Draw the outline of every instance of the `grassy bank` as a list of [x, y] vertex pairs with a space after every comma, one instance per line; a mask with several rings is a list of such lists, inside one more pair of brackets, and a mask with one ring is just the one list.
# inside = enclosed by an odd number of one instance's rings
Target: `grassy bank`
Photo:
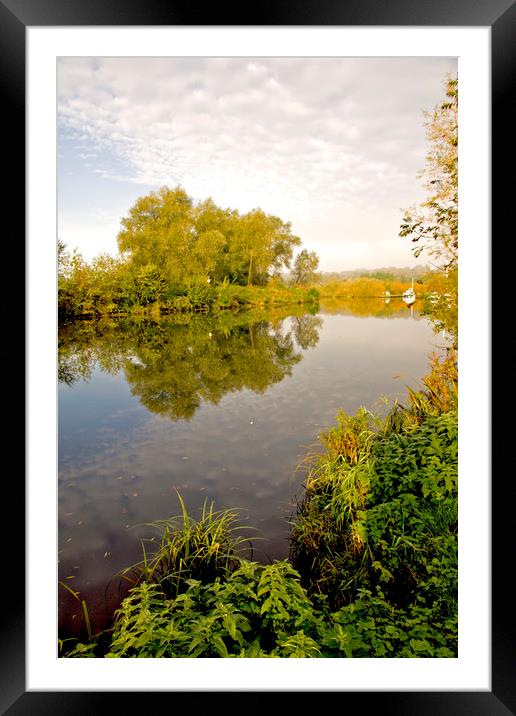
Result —
[[420, 391], [409, 391], [406, 406], [395, 405], [383, 420], [362, 409], [353, 417], [340, 412], [336, 425], [321, 436], [323, 451], [306, 458], [305, 491], [292, 526], [289, 560], [262, 565], [252, 561], [238, 530], [238, 514], [233, 511], [215, 512], [207, 503], [201, 517], [195, 521], [184, 508], [181, 517], [155, 524], [158, 539], [146, 545], [142, 562], [127, 569], [122, 577], [131, 581], [132, 589], [117, 611], [112, 628], [81, 643], [61, 643], [61, 656], [88, 657], [453, 657], [457, 655], [457, 381], [456, 356], [450, 353], [444, 361], [434, 360]]
[[[376, 277], [366, 275], [339, 280], [335, 279], [322, 281], [317, 286], [321, 299], [329, 300], [363, 298], [367, 299], [384, 297], [387, 293], [392, 297], [401, 295], [412, 286], [412, 279], [403, 279], [392, 276]], [[419, 275], [414, 281], [414, 289], [418, 297], [424, 300], [429, 297], [445, 295], [456, 296], [457, 290], [457, 270], [453, 269], [446, 272], [430, 272]]]
[[[138, 315], [157, 316], [164, 314], [179, 314], [216, 312], [226, 309], [241, 309], [307, 306], [311, 308], [317, 306], [320, 300], [327, 303], [368, 299], [372, 303], [380, 301], [387, 307], [384, 301], [386, 295], [399, 296], [411, 286], [411, 282], [390, 278], [362, 277], [295, 285], [286, 283], [279, 277], [272, 278], [266, 285], [243, 285], [226, 280], [210, 283], [193, 279], [187, 285], [167, 283], [152, 272], [142, 270], [134, 276], [123, 264], [98, 268], [80, 264], [82, 268], [59, 277], [58, 292], [59, 319]], [[451, 270], [447, 275], [435, 273], [424, 275], [414, 285], [418, 299], [437, 301], [444, 296], [456, 295], [457, 273]]]
[[120, 295], [115, 297], [104, 293], [91, 292], [79, 300], [68, 299], [65, 293], [61, 292], [59, 298], [60, 318], [85, 318], [97, 316], [136, 316], [140, 315], [157, 316], [164, 314], [182, 314], [215, 312], [228, 309], [267, 309], [284, 306], [317, 306], [319, 298], [318, 291], [314, 288], [270, 284], [266, 286], [244, 286], [226, 283], [212, 286], [208, 284], [195, 284], [185, 288], [170, 288], [158, 296]]
[[457, 440], [457, 379], [455, 358], [450, 356], [439, 364], [436, 360], [421, 392], [409, 392], [409, 407], [396, 407], [381, 421], [363, 409], [353, 417], [340, 412], [337, 425], [323, 436], [325, 453], [310, 460], [305, 493], [291, 536], [290, 561], [301, 575], [301, 583], [312, 598], [322, 597], [330, 611], [336, 611], [350, 638], [355, 638], [367, 645], [361, 656], [454, 656], [457, 652]]

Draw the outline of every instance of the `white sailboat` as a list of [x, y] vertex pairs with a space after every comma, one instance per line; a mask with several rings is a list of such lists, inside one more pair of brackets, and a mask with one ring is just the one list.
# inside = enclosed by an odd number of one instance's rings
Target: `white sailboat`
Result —
[[411, 288], [406, 290], [403, 294], [402, 298], [403, 298], [404, 302], [409, 306], [413, 304], [414, 303], [416, 299], [416, 295], [414, 289], [414, 281], [412, 276], [412, 281]]

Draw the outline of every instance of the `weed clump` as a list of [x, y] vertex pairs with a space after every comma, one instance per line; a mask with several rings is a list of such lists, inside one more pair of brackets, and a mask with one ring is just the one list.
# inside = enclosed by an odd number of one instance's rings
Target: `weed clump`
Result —
[[[143, 560], [123, 570], [121, 576], [135, 586], [145, 583], [155, 583], [166, 597], [175, 597], [187, 588], [189, 580], [198, 580], [203, 583], [211, 582], [220, 577], [226, 577], [240, 564], [241, 556], [238, 550], [247, 540], [237, 533], [242, 528], [237, 526], [238, 514], [235, 510], [214, 511], [213, 503], [209, 504], [205, 501], [200, 518], [196, 520], [187, 512], [183, 499], [178, 495], [182, 512], [181, 516], [153, 522], [149, 525], [159, 533], [158, 547], [154, 538], [142, 540]], [[149, 555], [147, 545], [152, 544], [153, 551]]]

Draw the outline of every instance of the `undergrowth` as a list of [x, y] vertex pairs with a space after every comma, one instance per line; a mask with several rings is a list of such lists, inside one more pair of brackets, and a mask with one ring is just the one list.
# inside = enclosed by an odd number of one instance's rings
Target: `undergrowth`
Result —
[[[372, 614], [396, 614], [400, 620], [396, 627], [398, 633], [403, 622], [419, 624], [426, 656], [442, 654], [442, 647], [456, 655], [457, 643], [457, 576], [458, 480], [457, 365], [455, 355], [451, 353], [442, 360], [432, 356], [430, 374], [423, 379], [421, 391], [408, 390], [408, 406], [396, 405], [382, 421], [362, 408], [356, 416], [339, 413], [337, 426], [321, 437], [326, 450], [323, 455], [313, 456], [308, 466], [304, 497], [292, 529], [290, 560], [302, 576], [302, 583], [310, 596], [323, 595], [331, 609], [342, 609], [355, 615], [359, 603], [363, 619], [370, 609]], [[445, 638], [440, 647], [422, 634], [426, 629]], [[407, 656], [406, 646], [390, 655]]]

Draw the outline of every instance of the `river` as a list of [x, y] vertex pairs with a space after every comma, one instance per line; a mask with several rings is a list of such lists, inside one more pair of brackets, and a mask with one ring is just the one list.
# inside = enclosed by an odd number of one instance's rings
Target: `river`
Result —
[[242, 524], [254, 528], [253, 558], [263, 562], [288, 556], [289, 520], [295, 516], [296, 502], [302, 495], [302, 470], [295, 470], [306, 454], [317, 445], [318, 434], [332, 425], [340, 407], [353, 414], [361, 405], [380, 412], [386, 409], [381, 397], [404, 400], [406, 386], [417, 387], [428, 368], [428, 355], [444, 343], [417, 307], [407, 308], [402, 301], [358, 301], [324, 307], [318, 313], [286, 312], [166, 316], [157, 321], [142, 319], [81, 321], [59, 328], [58, 442], [58, 541], [59, 581], [80, 594], [78, 599], [59, 585], [59, 627], [62, 637], [77, 634], [83, 623], [81, 600], [85, 600], [94, 632], [106, 626], [125, 586], [116, 573], [142, 558], [140, 539], [154, 533], [145, 523], [179, 514], [178, 491], [192, 516], [197, 516], [205, 500], [217, 509], [238, 508]]

